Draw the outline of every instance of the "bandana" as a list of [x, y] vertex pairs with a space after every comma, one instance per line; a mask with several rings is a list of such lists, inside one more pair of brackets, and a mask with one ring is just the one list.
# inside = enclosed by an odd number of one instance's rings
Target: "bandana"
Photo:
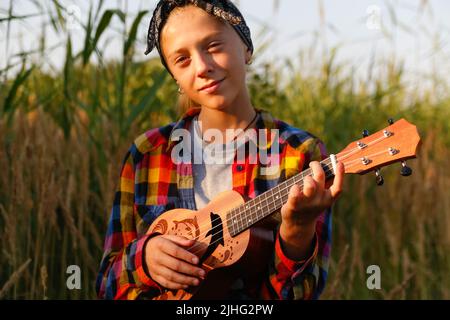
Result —
[[250, 51], [253, 53], [253, 46], [250, 31], [242, 15], [235, 5], [229, 0], [160, 0], [155, 9], [148, 30], [146, 55], [148, 54], [156, 47], [160, 55], [161, 61], [168, 71], [169, 70], [163, 57], [160, 45], [160, 34], [172, 10], [177, 7], [182, 7], [188, 5], [193, 5], [202, 9], [208, 13], [221, 19], [231, 25], [238, 34]]

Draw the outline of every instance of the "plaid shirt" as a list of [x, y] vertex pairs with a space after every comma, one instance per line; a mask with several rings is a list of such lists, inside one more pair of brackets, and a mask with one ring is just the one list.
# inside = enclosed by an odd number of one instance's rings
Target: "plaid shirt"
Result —
[[[109, 299], [126, 299], [149, 298], [159, 295], [162, 287], [151, 279], [146, 269], [143, 248], [145, 243], [151, 235], [146, 235], [147, 230], [155, 219], [166, 211], [176, 208], [196, 209], [192, 168], [192, 164], [183, 162], [176, 164], [171, 159], [171, 151], [176, 143], [171, 138], [173, 131], [181, 128], [188, 129], [194, 116], [198, 114], [198, 109], [190, 109], [178, 122], [150, 130], [138, 137], [127, 152], [124, 160], [108, 226], [104, 246], [104, 252], [96, 284], [97, 293], [100, 298]], [[266, 279], [261, 279], [261, 285], [257, 299], [317, 299], [325, 286], [331, 245], [331, 207], [317, 219], [315, 238], [310, 257], [302, 261], [294, 261], [285, 256], [280, 245], [278, 229], [274, 231], [274, 250], [268, 268], [269, 272]], [[256, 128], [265, 130], [278, 129], [279, 171], [274, 175], [260, 175], [259, 164], [251, 164], [247, 159], [243, 165], [236, 164], [236, 158], [232, 166], [232, 179], [233, 189], [249, 200], [259, 195], [307, 168], [310, 161], [326, 159], [325, 145], [315, 136], [273, 118], [267, 111], [257, 110]], [[249, 288], [244, 288], [241, 296], [245, 296]]]

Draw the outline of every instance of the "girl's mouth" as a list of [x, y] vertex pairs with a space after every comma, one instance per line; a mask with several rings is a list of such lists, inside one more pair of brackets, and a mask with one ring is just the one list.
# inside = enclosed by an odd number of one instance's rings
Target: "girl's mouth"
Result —
[[201, 88], [200, 91], [208, 93], [212, 93], [216, 92], [225, 78], [223, 78], [223, 79], [211, 82], [211, 83]]

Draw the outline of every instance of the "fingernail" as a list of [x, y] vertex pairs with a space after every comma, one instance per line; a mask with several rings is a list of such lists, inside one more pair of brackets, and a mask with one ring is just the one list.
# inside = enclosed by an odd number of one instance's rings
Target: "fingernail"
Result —
[[204, 270], [200, 270], [199, 273], [200, 276], [203, 277], [205, 276], [205, 271]]
[[197, 279], [194, 280], [194, 284], [195, 286], [199, 285], [199, 280]]
[[192, 261], [194, 264], [198, 264], [199, 260], [197, 257], [193, 257], [192, 260]]

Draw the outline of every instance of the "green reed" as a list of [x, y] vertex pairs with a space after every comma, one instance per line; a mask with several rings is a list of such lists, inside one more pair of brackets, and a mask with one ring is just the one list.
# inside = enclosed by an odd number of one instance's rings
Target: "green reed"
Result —
[[[122, 159], [134, 138], [146, 130], [175, 120], [178, 116], [176, 87], [157, 59], [139, 62], [135, 50], [138, 40], [138, 25], [149, 17], [146, 10], [133, 14], [117, 9], [104, 9], [102, 1], [91, 7], [82, 28], [85, 46], [76, 53], [63, 15], [65, 8], [53, 0], [49, 9], [31, 0], [39, 14], [48, 16], [51, 27], [64, 36], [65, 56], [63, 70], [49, 71], [45, 69], [45, 27], [38, 38], [42, 44], [38, 52], [21, 54], [18, 69], [11, 60], [0, 74], [0, 165], [3, 169], [0, 178], [0, 298], [21, 299], [86, 299], [95, 297], [94, 283], [102, 252], [103, 241]], [[334, 207], [333, 226], [333, 243], [328, 282], [322, 299], [449, 299], [450, 283], [447, 273], [450, 268], [450, 203], [448, 193], [450, 178], [448, 171], [450, 138], [449, 134], [450, 96], [439, 94], [445, 82], [441, 79], [428, 89], [420, 90], [409, 85], [401, 61], [389, 61], [378, 74], [359, 80], [352, 71], [352, 65], [337, 61], [338, 47], [320, 54], [312, 47], [298, 53], [298, 58], [282, 61], [260, 61], [259, 57], [268, 44], [262, 43], [256, 52], [255, 61], [249, 71], [249, 89], [255, 106], [269, 110], [277, 116], [320, 137], [326, 144], [329, 152], [337, 152], [360, 137], [363, 129], [374, 132], [387, 126], [387, 119], [404, 117], [418, 126], [423, 142], [417, 159], [409, 162], [415, 173], [409, 178], [400, 177], [398, 163], [382, 170], [386, 185], [376, 188], [373, 174], [347, 177], [343, 196]], [[118, 19], [121, 30], [122, 55], [118, 61], [104, 61], [104, 36], [114, 18]], [[82, 290], [68, 290], [66, 268], [74, 263], [82, 269]], [[382, 270], [381, 290], [370, 290], [366, 288], [367, 266], [377, 264]], [[12, 15], [12, 0], [5, 17], [0, 20], [8, 34], [14, 23], [29, 18]]]

